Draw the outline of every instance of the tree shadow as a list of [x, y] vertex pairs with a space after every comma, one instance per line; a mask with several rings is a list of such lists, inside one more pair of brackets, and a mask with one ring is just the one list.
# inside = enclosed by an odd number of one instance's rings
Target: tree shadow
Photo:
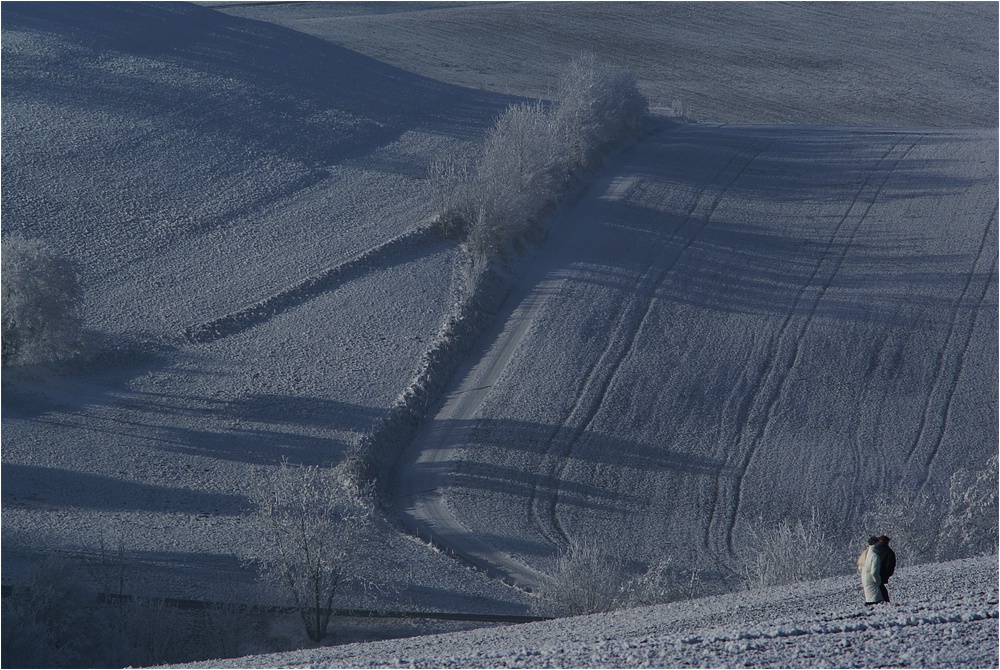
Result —
[[[966, 238], [979, 242], [992, 215], [991, 209], [963, 212], [960, 231], [952, 232], [942, 226], [910, 225], [910, 218], [933, 218], [940, 201], [975, 190], [995, 192], [995, 171], [983, 168], [981, 176], [970, 176], [960, 159], [937, 159], [920, 156], [920, 148], [942, 144], [969, 145], [985, 139], [960, 133], [798, 127], [698, 129], [657, 135], [647, 142], [666, 157], [653, 168], [636, 170], [642, 189], [623, 198], [593, 198], [589, 230], [574, 242], [564, 270], [553, 273], [571, 283], [588, 284], [651, 300], [725, 313], [827, 317], [839, 323], [864, 323], [887, 327], [902, 326], [900, 310], [885, 310], [885, 305], [908, 305], [927, 312], [951, 308], [977, 262], [978, 244], [956, 244]], [[736, 175], [713, 174], [706, 166], [724, 165], [753, 142], [771, 142]], [[991, 279], [986, 272], [971, 277], [976, 285]], [[975, 206], [992, 208], [996, 200], [984, 199]], [[995, 235], [984, 250], [996, 255]], [[906, 218], [896, 215], [896, 207], [907, 207]], [[916, 150], [903, 153], [911, 143]]]
[[[28, 64], [38, 61], [35, 69], [4, 68], [5, 98], [26, 96], [89, 110], [104, 110], [118, 115], [161, 116], [180, 128], [193, 128], [316, 166], [360, 156], [399, 137], [405, 131], [423, 123], [437, 132], [482, 133], [483, 121], [510, 103], [513, 97], [458, 87], [410, 73], [326, 41], [278, 25], [236, 17], [195, 5], [102, 5], [97, 3], [36, 5], [4, 5], [4, 31], [31, 31], [63, 39], [67, 53], [48, 56], [64, 60], [55, 64], [32, 52], [19, 56]], [[43, 87], [33, 85], [39, 66], [45, 70], [59, 67], [67, 76], [46, 79]], [[114, 67], [114, 57], [130, 60], [131, 66]]]
[[5, 463], [0, 470], [4, 502], [4, 506], [29, 507], [68, 507], [104, 511], [143, 511], [158, 512], [181, 511], [211, 515], [239, 515], [250, 505], [245, 496], [194, 491], [190, 489], [129, 481], [125, 479], [51, 467], [11, 463]]

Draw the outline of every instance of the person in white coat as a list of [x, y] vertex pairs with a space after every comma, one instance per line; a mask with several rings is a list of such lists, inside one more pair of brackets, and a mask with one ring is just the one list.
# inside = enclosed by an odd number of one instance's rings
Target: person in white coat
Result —
[[878, 552], [871, 549], [880, 539], [872, 535], [868, 540], [868, 546], [861, 554], [858, 559], [858, 564], [866, 605], [872, 605], [885, 600], [881, 587], [882, 583], [881, 576], [881, 557]]

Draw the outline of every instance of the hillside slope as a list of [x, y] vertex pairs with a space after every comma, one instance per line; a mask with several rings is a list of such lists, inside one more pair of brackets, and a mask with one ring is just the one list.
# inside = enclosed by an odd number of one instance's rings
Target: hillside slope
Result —
[[708, 4], [692, 2], [636, 3], [609, 2], [561, 3], [310, 3], [283, 5], [225, 3], [219, 10], [232, 14], [279, 23], [435, 79], [469, 87], [528, 96], [550, 97], [562, 65], [585, 51], [634, 71], [654, 108], [682, 108], [698, 121], [733, 123], [802, 123], [960, 127], [996, 127], [997, 119], [998, 8], [992, 3], [742, 3]]
[[544, 668], [673, 667], [995, 667], [998, 661], [996, 556], [900, 570], [893, 590], [896, 602], [867, 609], [858, 601], [859, 587], [853, 578], [836, 578], [761, 591], [752, 591], [626, 611], [492, 629], [337, 647], [181, 666], [258, 668], [289, 667]]
[[456, 410], [448, 403], [428, 425], [399, 481], [418, 526], [460, 538], [462, 528], [476, 538], [478, 556], [499, 552], [518, 559], [493, 558], [530, 584], [538, 574], [516, 567], [517, 561], [547, 573], [557, 551], [586, 540], [612, 546], [631, 560], [649, 563], [669, 554], [685, 567], [722, 566], [720, 580], [739, 572], [739, 548], [748, 548], [748, 534], [787, 520], [817, 518], [833, 536], [849, 540], [882, 493], [902, 501], [915, 492], [943, 492], [955, 470], [987, 462], [997, 446], [996, 132], [804, 127], [718, 127], [701, 125], [663, 132], [629, 151], [559, 223], [555, 238], [503, 316], [508, 327], [484, 345], [480, 359], [451, 397], [462, 401]]
[[[87, 560], [122, 539], [130, 561], [129, 592], [204, 598], [237, 585], [253, 599], [252, 572], [240, 568], [247, 486], [282, 461], [333, 464], [391, 408], [461, 293], [461, 256], [454, 243], [435, 238], [423, 225], [431, 214], [427, 166], [434, 157], [465, 152], [511, 98], [464, 89], [419, 77], [303, 34], [184, 3], [3, 3], [2, 231], [41, 239], [79, 266], [84, 296], [82, 319], [95, 341], [88, 358], [69, 370], [5, 369], [3, 376], [3, 553], [5, 585], [17, 580], [31, 561], [52, 554]], [[490, 607], [521, 597], [386, 529], [388, 583], [413, 593], [441, 593], [440, 580], [474, 598], [462, 607], [480, 607], [479, 588], [485, 589]]]
[[332, 44], [265, 23], [242, 20], [186, 3], [66, 6], [55, 3], [4, 5], [3, 230], [40, 238], [82, 264], [88, 325], [105, 333], [154, 336], [213, 318], [270, 294], [411, 229], [431, 214], [425, 177], [430, 155], [461, 151], [510, 99], [469, 91], [407, 73]]

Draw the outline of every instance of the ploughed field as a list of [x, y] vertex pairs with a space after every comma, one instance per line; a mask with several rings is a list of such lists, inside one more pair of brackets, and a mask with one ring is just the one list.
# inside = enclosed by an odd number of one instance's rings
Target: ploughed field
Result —
[[879, 496], [941, 495], [956, 469], [980, 469], [997, 450], [997, 6], [929, 3], [916, 6], [738, 5], [719, 10], [667, 2], [649, 15], [618, 5], [294, 5], [212, 8], [184, 5], [3, 4], [3, 231], [43, 240], [79, 265], [91, 355], [74, 366], [3, 371], [3, 582], [15, 581], [37, 558], [51, 554], [91, 560], [123, 538], [133, 589], [152, 595], [206, 598], [251, 591], [253, 572], [243, 569], [248, 486], [283, 460], [331, 465], [386, 416], [468, 291], [465, 253], [456, 242], [431, 234], [431, 160], [470, 154], [500, 112], [521, 95], [546, 95], [561, 67], [582, 50], [633, 69], [661, 115], [678, 99], [698, 124], [657, 116], [651, 132], [620, 150], [547, 223], [548, 237], [508, 267], [502, 302], [386, 482], [384, 598], [346, 592], [345, 604], [524, 613], [531, 598], [401, 533], [395, 518], [470, 562], [530, 586], [551, 570], [559, 550], [586, 540], [617, 549], [637, 570], [666, 556], [722, 585], [733, 585], [751, 533], [790, 519], [818, 519], [836, 538], [861, 538], [859, 524]]

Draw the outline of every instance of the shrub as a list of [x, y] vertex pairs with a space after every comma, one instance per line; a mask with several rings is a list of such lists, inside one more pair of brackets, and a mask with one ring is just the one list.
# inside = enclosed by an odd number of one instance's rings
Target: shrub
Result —
[[342, 581], [347, 578], [362, 579], [367, 560], [362, 547], [374, 512], [373, 485], [360, 483], [354, 473], [356, 463], [346, 461], [333, 470], [312, 466], [291, 466], [285, 461], [271, 477], [261, 477], [249, 495], [257, 507], [252, 517], [247, 556], [262, 569], [262, 578], [284, 590], [292, 599], [301, 616], [309, 639], [317, 643], [325, 637], [332, 613], [333, 600]]
[[685, 568], [676, 563], [672, 557], [667, 557], [654, 564], [650, 565], [644, 573], [628, 581], [624, 590], [624, 604], [631, 606], [653, 605], [704, 596], [710, 585], [703, 580], [702, 571], [698, 568]]
[[836, 546], [818, 520], [814, 510], [810, 520], [783, 520], [773, 527], [751, 527], [737, 553], [742, 563], [742, 581], [745, 588], [755, 588], [788, 584], [818, 579], [847, 572], [851, 563], [845, 552], [838, 551]]
[[80, 320], [78, 314], [80, 299], [79, 281], [74, 264], [56, 254], [41, 242], [12, 235], [3, 239], [0, 251], [2, 266], [2, 294], [0, 301], [2, 308], [2, 362], [4, 366], [46, 363], [68, 358], [78, 353], [80, 348]]
[[559, 555], [554, 571], [538, 591], [536, 609], [545, 614], [559, 616], [573, 616], [614, 610], [622, 605], [627, 582], [623, 559], [604, 550], [595, 541], [581, 541], [573, 543]]
[[894, 495], [882, 494], [874, 499], [869, 510], [862, 517], [862, 528], [857, 534], [860, 539], [871, 535], [886, 535], [892, 539], [891, 545], [901, 565], [925, 563], [935, 560], [937, 539], [942, 520], [941, 507], [938, 496], [933, 496], [927, 493], [902, 490]]
[[993, 455], [982, 470], [961, 469], [954, 473], [950, 481], [947, 509], [938, 539], [937, 559], [963, 558], [989, 553], [997, 554], [1000, 535], [998, 531], [998, 467], [998, 455]]
[[900, 561], [913, 564], [962, 558], [997, 552], [1000, 536], [998, 526], [998, 457], [994, 454], [981, 469], [961, 469], [952, 474], [946, 492], [930, 488], [918, 492], [900, 491], [893, 495], [883, 494], [874, 501], [871, 511], [864, 516], [865, 526], [893, 538], [892, 545]]

